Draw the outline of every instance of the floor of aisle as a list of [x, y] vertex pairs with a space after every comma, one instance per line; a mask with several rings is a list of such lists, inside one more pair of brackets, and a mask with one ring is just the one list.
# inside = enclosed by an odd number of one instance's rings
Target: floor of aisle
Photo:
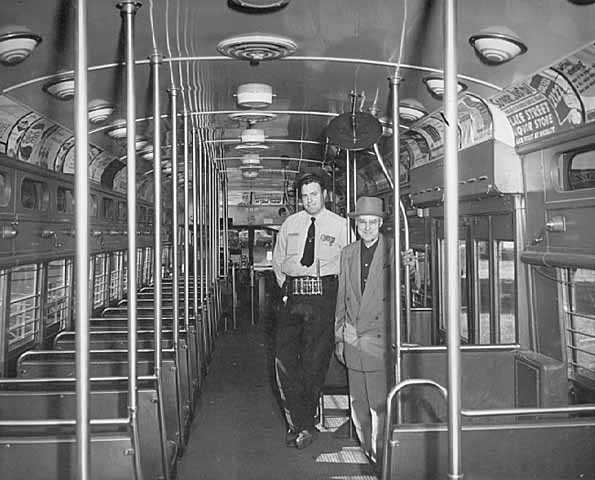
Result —
[[285, 427], [272, 384], [272, 361], [271, 336], [260, 326], [244, 328], [239, 332], [223, 334], [217, 338], [215, 351], [202, 390], [199, 404], [191, 429], [190, 438], [183, 456], [179, 462], [177, 479], [182, 480], [287, 480], [302, 479], [371, 480], [375, 479], [371, 468], [356, 441], [348, 438], [339, 432], [320, 432], [316, 441], [303, 450], [287, 447], [284, 442]]

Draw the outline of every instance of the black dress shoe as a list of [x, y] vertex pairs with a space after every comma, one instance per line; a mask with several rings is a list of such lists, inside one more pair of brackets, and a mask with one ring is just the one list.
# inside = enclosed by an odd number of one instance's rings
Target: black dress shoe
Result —
[[289, 447], [296, 447], [296, 440], [298, 436], [298, 433], [291, 429], [288, 429], [285, 439], [286, 445]]
[[297, 436], [295, 440], [296, 448], [301, 449], [305, 448], [313, 442], [315, 435], [314, 431], [311, 431], [307, 429], [303, 429], [305, 430], [300, 431]]

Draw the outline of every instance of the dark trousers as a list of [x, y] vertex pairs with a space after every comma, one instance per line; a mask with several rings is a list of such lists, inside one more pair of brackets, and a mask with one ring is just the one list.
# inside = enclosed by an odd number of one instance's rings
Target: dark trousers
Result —
[[321, 388], [325, 380], [334, 346], [334, 319], [337, 285], [333, 281], [326, 289], [325, 295], [315, 296], [290, 296], [278, 320], [276, 342], [275, 372], [283, 409], [289, 428], [295, 431], [314, 428], [316, 411]]

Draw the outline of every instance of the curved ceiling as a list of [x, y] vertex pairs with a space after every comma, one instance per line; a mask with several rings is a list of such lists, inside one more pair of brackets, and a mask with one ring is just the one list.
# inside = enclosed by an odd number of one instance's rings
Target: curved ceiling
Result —
[[[274, 120], [260, 124], [268, 138], [317, 141], [323, 144], [288, 142], [271, 143], [261, 176], [249, 180], [237, 174], [237, 160], [229, 160], [230, 186], [236, 190], [283, 189], [295, 171], [324, 156], [324, 129], [331, 117], [327, 116], [351, 110], [350, 91], [360, 94], [356, 105], [366, 112], [375, 104], [381, 117], [387, 114], [389, 84], [386, 78], [395, 72], [390, 67], [292, 58], [251, 65], [246, 61], [226, 59], [217, 53], [217, 43], [232, 36], [256, 32], [285, 36], [297, 43], [296, 57], [355, 58], [400, 63], [440, 69], [443, 61], [442, 2], [435, 0], [291, 0], [286, 7], [271, 13], [249, 13], [232, 8], [227, 0], [144, 0], [135, 15], [136, 94], [137, 134], [152, 135], [152, 113], [152, 85], [147, 58], [156, 51], [166, 58], [206, 56], [217, 58], [202, 61], [162, 63], [160, 93], [163, 114], [169, 112], [168, 88], [181, 87], [177, 108], [201, 113], [199, 126], [213, 128], [212, 138], [235, 139], [246, 125], [217, 112], [238, 109], [234, 95], [239, 85], [250, 82], [271, 84], [275, 95], [270, 109], [280, 113]], [[595, 6], [580, 6], [565, 0], [458, 0], [458, 73], [504, 88], [593, 41]], [[0, 92], [68, 130], [73, 130], [74, 102], [57, 100], [43, 91], [44, 81], [26, 82], [74, 69], [74, 2], [70, 0], [2, 0], [0, 7], [0, 17], [6, 24], [25, 26], [44, 39], [28, 60], [14, 66], [0, 66]], [[124, 50], [122, 21], [115, 1], [88, 1], [88, 58], [90, 68], [113, 63], [111, 67], [88, 72], [88, 99], [103, 99], [116, 105], [116, 110], [106, 123], [126, 116], [125, 80], [122, 62]], [[528, 47], [527, 53], [505, 64], [492, 67], [481, 62], [468, 43], [469, 37], [483, 28], [502, 24], [517, 33]], [[403, 68], [400, 98], [416, 98], [431, 112], [439, 108], [441, 103], [430, 96], [421, 80], [425, 72]], [[91, 127], [90, 143], [100, 148], [108, 163], [125, 155], [123, 143], [110, 139], [103, 128]], [[498, 89], [465, 80], [471, 92], [485, 99], [494, 95]], [[216, 150], [225, 158], [239, 155], [230, 141]], [[153, 168], [150, 164], [140, 164], [143, 169]]]

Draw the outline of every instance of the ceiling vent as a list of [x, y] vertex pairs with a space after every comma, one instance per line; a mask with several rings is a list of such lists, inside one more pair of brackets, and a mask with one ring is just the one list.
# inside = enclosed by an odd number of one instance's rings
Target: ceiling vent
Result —
[[241, 35], [229, 38], [222, 41], [217, 45], [217, 51], [222, 55], [242, 60], [248, 60], [252, 65], [256, 65], [262, 61], [279, 59], [293, 54], [297, 49], [297, 44], [290, 39], [279, 36], [255, 33]]

